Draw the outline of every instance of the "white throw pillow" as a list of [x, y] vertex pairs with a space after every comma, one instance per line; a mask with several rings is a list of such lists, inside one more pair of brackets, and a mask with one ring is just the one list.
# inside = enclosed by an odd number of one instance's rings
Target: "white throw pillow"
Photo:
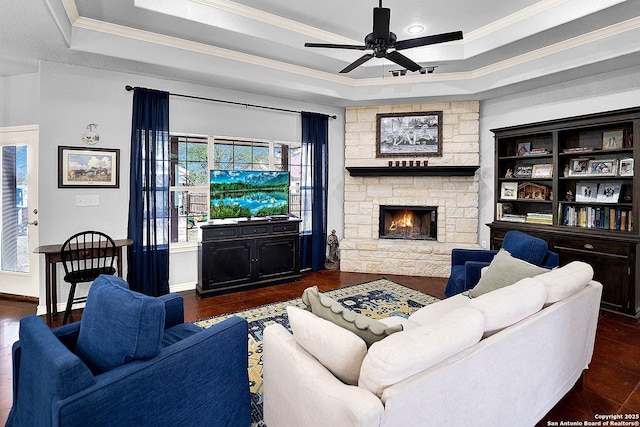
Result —
[[368, 390], [380, 397], [386, 388], [422, 371], [463, 350], [477, 343], [480, 339], [484, 331], [484, 318], [478, 310], [470, 307], [462, 307], [451, 312], [440, 319], [429, 324], [395, 333], [376, 343], [371, 346], [362, 364], [358, 386]]
[[458, 294], [425, 306], [421, 308], [409, 316], [409, 320], [410, 320], [421, 325], [425, 325], [438, 320], [445, 315], [458, 308], [469, 306], [471, 299], [466, 294]]
[[587, 285], [592, 280], [594, 272], [592, 266], [584, 262], [578, 261], [574, 261], [564, 266], [536, 276], [536, 280], [541, 281], [545, 286], [547, 295], [546, 304], [551, 304], [567, 297], [573, 294]]
[[489, 335], [518, 322], [523, 319], [539, 311], [543, 306], [547, 297], [545, 287], [542, 282], [534, 278], [525, 278], [512, 285], [508, 286], [489, 292], [471, 300], [471, 306], [476, 308], [481, 311], [485, 319], [485, 336]]
[[367, 347], [365, 341], [352, 332], [333, 323], [319, 317], [308, 311], [288, 305], [287, 310], [290, 325], [297, 343], [313, 356], [335, 376], [345, 383], [352, 385], [357, 385], [363, 359], [367, 353]]

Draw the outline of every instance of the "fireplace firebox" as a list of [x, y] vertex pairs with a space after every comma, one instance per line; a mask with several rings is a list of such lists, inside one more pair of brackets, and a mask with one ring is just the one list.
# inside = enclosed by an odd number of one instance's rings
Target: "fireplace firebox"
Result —
[[437, 207], [433, 206], [390, 206], [380, 205], [379, 238], [390, 239], [425, 240], [437, 240]]

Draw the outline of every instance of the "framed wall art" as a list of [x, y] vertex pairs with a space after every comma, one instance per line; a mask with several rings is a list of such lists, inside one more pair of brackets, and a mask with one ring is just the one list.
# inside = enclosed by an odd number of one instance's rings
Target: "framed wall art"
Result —
[[634, 159], [632, 158], [627, 158], [625, 159], [621, 159], [619, 165], [619, 175], [622, 176], [633, 176], [634, 174]]
[[598, 182], [585, 182], [581, 181], [576, 184], [576, 191], [575, 198], [576, 202], [595, 202], [597, 198], [598, 188]]
[[570, 162], [569, 176], [576, 176], [587, 175], [588, 171], [588, 166], [589, 158], [577, 158], [575, 159], [571, 159]]
[[623, 148], [624, 136], [624, 129], [617, 129], [619, 130], [604, 131], [602, 137], [602, 150], [615, 150]]
[[601, 160], [590, 160], [588, 165], [589, 169], [589, 175], [608, 176], [615, 176], [617, 172], [617, 159], [603, 159]]
[[515, 182], [503, 182], [501, 185], [501, 199], [508, 200], [516, 200], [518, 195], [517, 193], [518, 189], [518, 184]]
[[93, 148], [62, 146], [58, 146], [58, 188], [119, 188], [119, 149]]
[[397, 113], [383, 114], [376, 114], [376, 157], [401, 156], [442, 156], [442, 122], [443, 114], [441, 110], [432, 112]]
[[553, 174], [553, 164], [537, 164], [533, 166], [531, 178], [552, 178]]
[[602, 203], [617, 203], [620, 195], [622, 184], [621, 182], [604, 182], [599, 185], [596, 201]]
[[530, 153], [531, 147], [531, 142], [522, 142], [517, 144], [516, 153], [517, 156], [521, 156]]

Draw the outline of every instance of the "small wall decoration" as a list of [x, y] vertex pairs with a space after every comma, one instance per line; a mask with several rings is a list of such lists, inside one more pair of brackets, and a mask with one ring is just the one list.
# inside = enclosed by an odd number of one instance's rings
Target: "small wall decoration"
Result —
[[518, 186], [516, 182], [503, 182], [501, 185], [501, 199], [510, 200], [516, 200], [518, 196], [517, 192], [518, 188]]
[[624, 136], [624, 130], [622, 129], [617, 130], [607, 131], [603, 132], [602, 141], [602, 150], [615, 150], [623, 148]]
[[608, 176], [615, 176], [617, 172], [617, 159], [603, 159], [601, 160], [590, 160], [588, 165], [589, 171], [589, 175]]
[[626, 158], [628, 159], [624, 159], [620, 160], [619, 169], [619, 175], [622, 176], [633, 176], [634, 174], [634, 159], [632, 158]]
[[442, 156], [442, 110], [434, 112], [399, 113], [385, 114], [377, 114], [376, 143], [376, 157], [401, 156]]
[[78, 147], [58, 146], [58, 188], [119, 188], [119, 149], [105, 149]]
[[598, 182], [581, 182], [576, 183], [576, 187], [575, 202], [595, 202], [597, 198], [598, 186]]
[[553, 174], [553, 164], [537, 164], [533, 166], [531, 178], [552, 178]]

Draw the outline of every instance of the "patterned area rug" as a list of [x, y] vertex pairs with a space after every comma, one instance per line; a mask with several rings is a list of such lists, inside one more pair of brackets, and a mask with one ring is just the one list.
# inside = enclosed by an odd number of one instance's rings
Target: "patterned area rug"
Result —
[[[328, 291], [323, 293], [333, 299], [338, 301], [348, 308], [362, 314], [376, 319], [393, 316], [407, 317], [419, 308], [439, 300], [435, 297], [412, 289], [383, 278], [368, 282]], [[290, 330], [286, 310], [287, 306], [305, 307], [300, 298], [296, 298], [224, 315], [198, 321], [194, 324], [206, 328], [232, 316], [239, 316], [245, 318], [249, 325], [248, 347], [249, 351], [249, 376], [252, 401], [252, 419], [255, 425], [261, 425], [262, 419], [263, 388], [262, 373], [262, 336], [264, 328], [273, 323], [279, 323]]]

